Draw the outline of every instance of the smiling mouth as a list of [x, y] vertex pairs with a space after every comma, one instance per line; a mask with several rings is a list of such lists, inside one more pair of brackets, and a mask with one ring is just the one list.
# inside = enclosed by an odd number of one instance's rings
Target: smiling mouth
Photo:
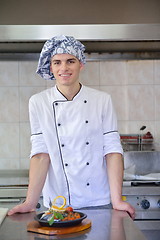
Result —
[[72, 75], [70, 74], [59, 74], [59, 76], [64, 77], [68, 77]]

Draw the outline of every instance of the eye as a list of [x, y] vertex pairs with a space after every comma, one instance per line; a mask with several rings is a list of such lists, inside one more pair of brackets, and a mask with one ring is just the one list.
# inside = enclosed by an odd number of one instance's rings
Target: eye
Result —
[[52, 64], [55, 65], [59, 65], [60, 63], [60, 61], [53, 61]]
[[73, 64], [71, 63], [75, 63], [75, 60], [74, 59], [70, 59], [69, 58], [68, 63]]

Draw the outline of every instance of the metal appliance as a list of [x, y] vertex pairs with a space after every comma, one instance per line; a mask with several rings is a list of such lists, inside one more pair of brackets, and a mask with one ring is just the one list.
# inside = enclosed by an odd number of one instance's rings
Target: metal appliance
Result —
[[[160, 58], [160, 24], [85, 24], [63, 25], [0, 25], [0, 53], [37, 53], [39, 54], [45, 41], [50, 38], [56, 35], [62, 34], [72, 36], [82, 41], [86, 47], [86, 52], [92, 53], [93, 52], [106, 53], [110, 52], [114, 59], [114, 53], [121, 52], [127, 53], [128, 52], [136, 53], [143, 58]], [[150, 56], [145, 53], [146, 52], [150, 53]], [[124, 55], [125, 59], [126, 59], [127, 55]]]
[[[28, 187], [28, 170], [23, 169], [19, 170], [6, 170], [2, 169], [4, 170], [0, 170], [0, 207], [2, 208], [6, 208], [10, 209], [15, 206], [25, 201]], [[37, 202], [36, 210], [39, 211], [43, 210], [43, 208], [42, 197], [40, 197], [38, 204]]]
[[123, 200], [130, 203], [136, 209], [136, 213], [135, 222], [139, 228], [144, 233], [148, 240], [159, 240], [160, 232], [160, 152], [154, 151], [135, 151], [131, 152], [124, 152], [124, 165], [125, 171], [124, 170], [123, 192]]

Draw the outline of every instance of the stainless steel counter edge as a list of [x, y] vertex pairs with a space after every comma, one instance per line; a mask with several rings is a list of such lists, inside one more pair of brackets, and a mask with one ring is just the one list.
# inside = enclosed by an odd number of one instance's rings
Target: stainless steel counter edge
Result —
[[[91, 228], [80, 232], [67, 235], [58, 235], [58, 239], [79, 240], [92, 240], [96, 239], [107, 240], [146, 240], [146, 239], [142, 232], [138, 228], [135, 224], [133, 220], [130, 218], [126, 212], [106, 209], [95, 209], [93, 210], [84, 210], [83, 212], [87, 214], [87, 218], [91, 220], [92, 224]], [[27, 232], [27, 226], [29, 222], [33, 221], [36, 214], [35, 211], [31, 213], [23, 214], [16, 214], [11, 216], [7, 216], [3, 222], [0, 228], [0, 233], [1, 239], [13, 240], [17, 240], [44, 239], [57, 239], [57, 235], [49, 236], [31, 232]]]

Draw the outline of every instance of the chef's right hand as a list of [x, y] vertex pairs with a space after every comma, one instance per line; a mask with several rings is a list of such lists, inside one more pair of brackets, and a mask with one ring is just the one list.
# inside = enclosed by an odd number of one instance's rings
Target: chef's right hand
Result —
[[23, 213], [32, 212], [36, 210], [36, 206], [35, 208], [32, 204], [30, 204], [25, 201], [25, 202], [12, 208], [13, 209], [9, 210], [7, 214], [8, 216], [12, 215], [16, 213]]

